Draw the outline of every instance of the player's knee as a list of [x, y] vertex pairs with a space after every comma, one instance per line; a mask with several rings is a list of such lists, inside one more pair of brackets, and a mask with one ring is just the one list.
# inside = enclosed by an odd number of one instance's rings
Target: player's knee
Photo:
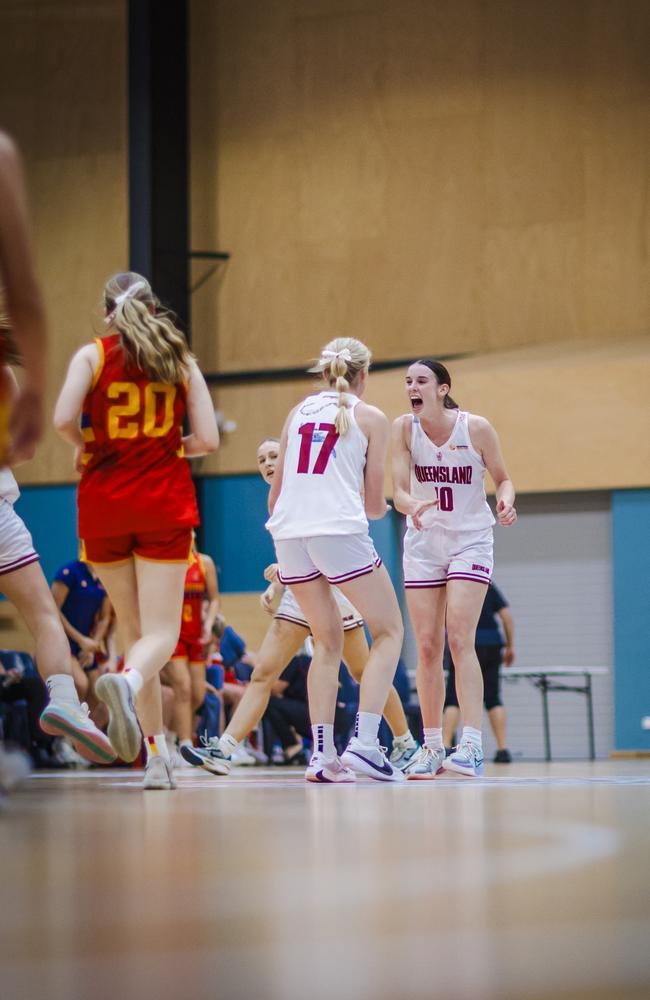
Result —
[[473, 654], [475, 649], [474, 642], [474, 636], [468, 633], [466, 629], [454, 625], [448, 622], [448, 642], [451, 655], [454, 663], [458, 664], [468, 653]]
[[430, 666], [435, 665], [441, 662], [444, 650], [442, 642], [437, 637], [425, 636], [418, 639], [418, 646], [419, 662], [424, 666]]

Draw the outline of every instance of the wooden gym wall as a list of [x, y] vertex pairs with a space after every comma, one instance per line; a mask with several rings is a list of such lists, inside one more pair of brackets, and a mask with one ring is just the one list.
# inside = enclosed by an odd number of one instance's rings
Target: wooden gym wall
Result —
[[[128, 265], [126, 38], [126, 4], [121, 0], [2, 0], [0, 7], [0, 37], [3, 41], [0, 63], [0, 127], [10, 132], [19, 143], [26, 169], [37, 257], [46, 295], [51, 334], [48, 413], [74, 350], [103, 329], [97, 306], [106, 276]], [[34, 460], [17, 471], [22, 484], [72, 481], [71, 449], [49, 431]]]
[[[452, 363], [459, 385], [463, 404], [492, 416], [516, 461], [521, 486], [533, 490], [649, 485], [650, 474], [630, 449], [614, 465], [602, 462], [597, 429], [583, 415], [603, 420], [593, 391], [598, 372], [617, 371], [610, 387], [612, 438], [643, 417], [650, 383], [649, 206], [650, 6], [642, 0], [524, 0], [249, 0], [244, 4], [191, 0], [193, 246], [231, 251], [232, 257], [193, 297], [194, 343], [207, 370], [231, 371], [303, 365], [330, 336], [345, 332], [366, 339], [379, 359], [470, 353], [473, 360]], [[239, 424], [218, 457], [203, 464], [205, 472], [241, 472], [254, 469], [254, 445], [268, 429], [275, 429], [304, 386], [283, 383], [218, 389], [215, 402]], [[562, 448], [540, 461], [527, 444], [546, 419], [550, 399], [538, 388], [560, 373], [562, 418], [580, 434], [581, 460]], [[376, 401], [390, 411], [401, 408], [391, 387], [402, 380], [398, 373], [373, 377]], [[514, 397], [492, 392], [489, 388], [502, 360], [511, 375]], [[494, 354], [491, 366], [474, 360]]]

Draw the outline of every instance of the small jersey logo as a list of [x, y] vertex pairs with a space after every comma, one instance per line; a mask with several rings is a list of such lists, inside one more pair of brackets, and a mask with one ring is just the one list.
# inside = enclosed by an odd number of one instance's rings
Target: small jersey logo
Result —
[[490, 572], [489, 568], [483, 566], [478, 564], [473, 564], [472, 567], [472, 571], [478, 571], [487, 574], [488, 576]]
[[443, 457], [443, 455], [441, 451], [438, 451], [437, 454], [437, 460], [438, 462], [442, 461]]

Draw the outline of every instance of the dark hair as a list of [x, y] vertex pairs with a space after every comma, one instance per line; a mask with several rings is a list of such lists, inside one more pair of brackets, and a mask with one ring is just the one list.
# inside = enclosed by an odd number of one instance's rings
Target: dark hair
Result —
[[[446, 384], [451, 390], [451, 377], [449, 372], [443, 364], [437, 361], [429, 359], [419, 359], [411, 363], [422, 365], [430, 369], [435, 376], [439, 385]], [[459, 409], [459, 405], [454, 400], [448, 392], [444, 398], [444, 408], [451, 409]]]

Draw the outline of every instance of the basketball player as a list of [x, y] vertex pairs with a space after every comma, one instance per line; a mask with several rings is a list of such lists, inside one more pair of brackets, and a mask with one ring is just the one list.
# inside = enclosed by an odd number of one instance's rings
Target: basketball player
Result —
[[[273, 686], [286, 666], [299, 651], [310, 632], [309, 624], [289, 587], [284, 587], [277, 579], [277, 564], [271, 564], [264, 573], [271, 583], [260, 599], [265, 612], [273, 615], [273, 620], [256, 655], [256, 664], [250, 681], [239, 704], [222, 736], [210, 739], [204, 748], [181, 749], [184, 759], [217, 775], [229, 774], [232, 755], [249, 732], [257, 726], [267, 707]], [[361, 616], [337, 588], [333, 588], [333, 594], [340, 613], [343, 629], [343, 659], [355, 680], [360, 681], [369, 655]], [[409, 729], [402, 705], [396, 690], [392, 686], [383, 712], [395, 736], [391, 761], [395, 767], [403, 769], [419, 748]], [[267, 485], [272, 485], [278, 459], [280, 441], [276, 438], [267, 438], [259, 446], [257, 452], [258, 469]], [[273, 610], [279, 596], [278, 610]]]
[[[507, 471], [496, 432], [485, 418], [462, 411], [450, 396], [451, 377], [442, 363], [422, 359], [409, 366], [405, 382], [411, 411], [395, 420], [393, 432], [393, 460], [394, 500], [397, 509], [408, 516], [403, 555], [405, 593], [418, 647], [417, 687], [424, 723], [425, 745], [407, 768], [407, 778], [431, 779], [443, 769], [475, 777], [483, 772], [482, 729], [483, 681], [474, 646], [477, 623], [493, 568], [493, 516], [485, 496], [484, 476], [487, 469], [496, 487], [496, 515], [500, 525], [509, 526], [515, 523], [514, 488]], [[456, 667], [456, 686], [464, 724], [459, 746], [446, 760], [442, 737], [442, 718], [445, 690], [442, 664], [446, 625], [450, 650]]]
[[[161, 676], [162, 681], [173, 689], [175, 695], [172, 728], [178, 739], [179, 749], [193, 746], [193, 718], [196, 711], [204, 702], [206, 690], [206, 649], [212, 638], [212, 627], [220, 606], [216, 568], [210, 556], [197, 551], [194, 543], [184, 583], [184, 597], [178, 642], [170, 660], [163, 669]], [[206, 596], [209, 603], [204, 616], [203, 607]]]
[[[326, 389], [301, 401], [288, 415], [282, 435], [278, 460], [269, 498], [270, 517], [267, 525], [275, 541], [279, 581], [291, 587], [314, 637], [314, 655], [308, 677], [308, 695], [315, 749], [306, 774], [307, 780], [331, 782], [355, 780], [356, 773], [387, 781], [403, 781], [403, 773], [388, 761], [376, 737], [402, 646], [403, 628], [397, 600], [387, 572], [376, 553], [368, 532], [368, 518], [382, 518], [388, 510], [382, 486], [389, 431], [386, 415], [361, 401], [368, 378], [370, 350], [353, 338], [339, 338], [326, 345], [313, 371], [321, 373]], [[362, 615], [371, 633], [372, 647], [360, 682], [360, 700], [355, 733], [340, 761], [334, 748], [333, 731], [339, 665], [343, 641], [341, 616], [331, 589], [335, 584]]]
[[[0, 271], [6, 296], [7, 314], [0, 315], [0, 583], [2, 592], [18, 609], [35, 641], [35, 654], [38, 668], [47, 685], [50, 700], [41, 717], [40, 723], [45, 732], [69, 738], [78, 752], [88, 760], [105, 763], [116, 757], [109, 740], [89, 719], [87, 706], [80, 704], [69, 663], [68, 643], [29, 532], [13, 507], [19, 495], [17, 483], [9, 467], [32, 457], [37, 443], [42, 435], [47, 343], [45, 315], [39, 283], [35, 273], [31, 248], [22, 168], [15, 145], [4, 133], [0, 133]], [[19, 350], [24, 371], [21, 391], [7, 362], [11, 360], [9, 342], [10, 333]]]
[[[192, 529], [198, 522], [198, 511], [187, 458], [215, 451], [219, 440], [210, 393], [184, 338], [143, 277], [129, 272], [110, 277], [103, 291], [108, 334], [81, 348], [73, 357], [55, 409], [55, 426], [62, 437], [75, 447], [75, 463], [81, 474], [78, 495], [78, 522], [83, 558], [94, 566], [114, 606], [126, 651], [125, 673], [103, 675], [95, 689], [109, 709], [109, 737], [125, 762], [136, 758], [141, 740], [136, 703], [148, 753], [144, 782], [145, 788], [173, 788], [173, 775], [163, 731], [159, 673], [176, 646], [182, 610], [185, 577], [192, 544]], [[182, 438], [182, 424], [187, 413], [191, 433]]]

